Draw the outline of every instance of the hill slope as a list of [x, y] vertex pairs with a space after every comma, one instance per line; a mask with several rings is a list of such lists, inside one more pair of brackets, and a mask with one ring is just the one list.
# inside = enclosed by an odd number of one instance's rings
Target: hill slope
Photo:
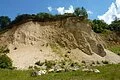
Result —
[[15, 26], [11, 29], [0, 36], [0, 41], [1, 45], [7, 45], [10, 50], [10, 52], [8, 55], [13, 61], [13, 66], [17, 67], [19, 69], [26, 69], [30, 66], [33, 66], [37, 61], [54, 60], [58, 60], [58, 61], [67, 59], [70, 60], [81, 63], [83, 61], [87, 61], [85, 62], [90, 63], [94, 61], [99, 61], [99, 62], [107, 60], [108, 61], [112, 63], [119, 63], [120, 61], [120, 57], [113, 53], [109, 51], [104, 48], [104, 44], [105, 44], [98, 35], [93, 32], [90, 25], [86, 22], [82, 21], [82, 22], [78, 19], [73, 17], [72, 19], [71, 17], [63, 20], [62, 20], [47, 22], [41, 22], [29, 21], [25, 23]]

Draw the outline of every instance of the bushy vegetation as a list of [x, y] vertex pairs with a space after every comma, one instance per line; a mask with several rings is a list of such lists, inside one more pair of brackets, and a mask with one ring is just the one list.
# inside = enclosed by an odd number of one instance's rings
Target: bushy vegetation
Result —
[[7, 46], [4, 46], [0, 47], [0, 68], [6, 69], [4, 68], [11, 69], [12, 69], [12, 60], [5, 54], [9, 53], [9, 48], [8, 50]]
[[94, 32], [98, 33], [102, 33], [104, 31], [106, 31], [104, 30], [108, 28], [108, 26], [105, 22], [101, 20], [95, 20], [97, 19], [93, 20], [92, 27], [92, 28], [94, 31]]
[[12, 68], [12, 60], [5, 54], [3, 55], [1, 55], [0, 58], [0, 68], [6, 69], [5, 68], [9, 69]]
[[114, 21], [110, 24], [109, 25], [105, 23], [105, 22], [101, 20], [96, 20], [96, 19], [92, 21], [92, 28], [94, 32], [99, 33], [106, 32], [104, 31], [108, 30], [116, 32], [120, 32], [120, 20], [116, 20]]
[[11, 22], [10, 18], [7, 16], [0, 16], [0, 30], [6, 28]]
[[109, 30], [117, 32], [120, 32], [120, 20], [116, 20], [114, 21], [110, 24], [108, 28], [109, 28]]
[[79, 16], [83, 17], [84, 20], [86, 18], [87, 20], [88, 16], [86, 9], [83, 7], [80, 8], [76, 8], [74, 12], [74, 15], [78, 17]]

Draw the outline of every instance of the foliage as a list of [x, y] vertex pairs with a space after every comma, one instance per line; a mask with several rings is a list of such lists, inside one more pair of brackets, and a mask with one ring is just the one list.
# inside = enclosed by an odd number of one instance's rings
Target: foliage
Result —
[[76, 8], [74, 12], [74, 13], [76, 16], [80, 16], [81, 10], [80, 8]]
[[35, 20], [42, 21], [47, 21], [52, 19], [53, 17], [53, 15], [48, 13], [39, 13], [35, 16]]
[[0, 68], [6, 69], [5, 68], [9, 69], [12, 68], [12, 60], [5, 54], [3, 55], [1, 55], [0, 58]]
[[106, 28], [107, 30], [108, 26], [105, 22], [101, 20], [95, 20], [97, 19], [93, 20], [92, 27], [93, 31], [97, 33], [103, 33], [101, 32], [105, 31]]
[[21, 14], [23, 15], [19, 15], [15, 18], [16, 19], [12, 21], [11, 24], [16, 24], [22, 21], [26, 21], [30, 19], [33, 19], [35, 15], [25, 14]]
[[12, 60], [5, 54], [9, 53], [9, 48], [8, 50], [7, 46], [1, 46], [0, 49], [0, 68], [5, 68], [10, 69], [11, 68], [12, 70]]
[[120, 20], [116, 20], [112, 22], [108, 27], [111, 31], [115, 31], [120, 32]]
[[88, 15], [86, 10], [83, 6], [82, 8], [76, 8], [74, 12], [74, 15], [78, 17], [82, 17], [83, 15], [83, 18], [88, 18]]
[[0, 16], [0, 29], [3, 29], [9, 25], [11, 21], [9, 17], [7, 16]]

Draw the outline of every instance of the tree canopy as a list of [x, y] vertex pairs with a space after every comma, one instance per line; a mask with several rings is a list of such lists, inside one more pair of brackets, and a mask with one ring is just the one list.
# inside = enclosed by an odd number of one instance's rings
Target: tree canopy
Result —
[[120, 20], [116, 20], [114, 21], [110, 24], [108, 28], [112, 31], [115, 31], [120, 32]]
[[11, 21], [9, 17], [7, 16], [0, 16], [0, 29], [2, 29], [6, 27], [10, 24]]
[[95, 20], [97, 19], [93, 20], [92, 24], [92, 28], [94, 32], [99, 33], [103, 32], [104, 30], [108, 28], [108, 26], [105, 22], [101, 20]]
[[88, 18], [88, 15], [86, 9], [83, 7], [79, 8], [79, 7], [75, 9], [74, 14], [74, 15], [79, 17], [82, 16], [85, 18]]

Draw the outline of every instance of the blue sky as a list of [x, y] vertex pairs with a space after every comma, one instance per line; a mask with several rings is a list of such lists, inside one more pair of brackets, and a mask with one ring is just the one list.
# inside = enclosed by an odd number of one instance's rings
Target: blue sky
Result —
[[[90, 11], [93, 13], [89, 15], [89, 18], [92, 19], [97, 19], [97, 16], [100, 15], [104, 14], [108, 9], [112, 3], [113, 2], [115, 2], [115, 0], [1, 0], [0, 3], [0, 16], [4, 16], [4, 15], [8, 16], [13, 19], [15, 19], [13, 18], [19, 14], [23, 14], [27, 13], [29, 14], [43, 12], [48, 12], [53, 14], [57, 14], [57, 10], [56, 9], [60, 7], [65, 7], [63, 8], [68, 9], [70, 6], [71, 4], [74, 8], [77, 7], [82, 7], [82, 6], [86, 8], [88, 12], [89, 11]], [[53, 11], [52, 9], [51, 13], [48, 9], [48, 7], [52, 7]]]

